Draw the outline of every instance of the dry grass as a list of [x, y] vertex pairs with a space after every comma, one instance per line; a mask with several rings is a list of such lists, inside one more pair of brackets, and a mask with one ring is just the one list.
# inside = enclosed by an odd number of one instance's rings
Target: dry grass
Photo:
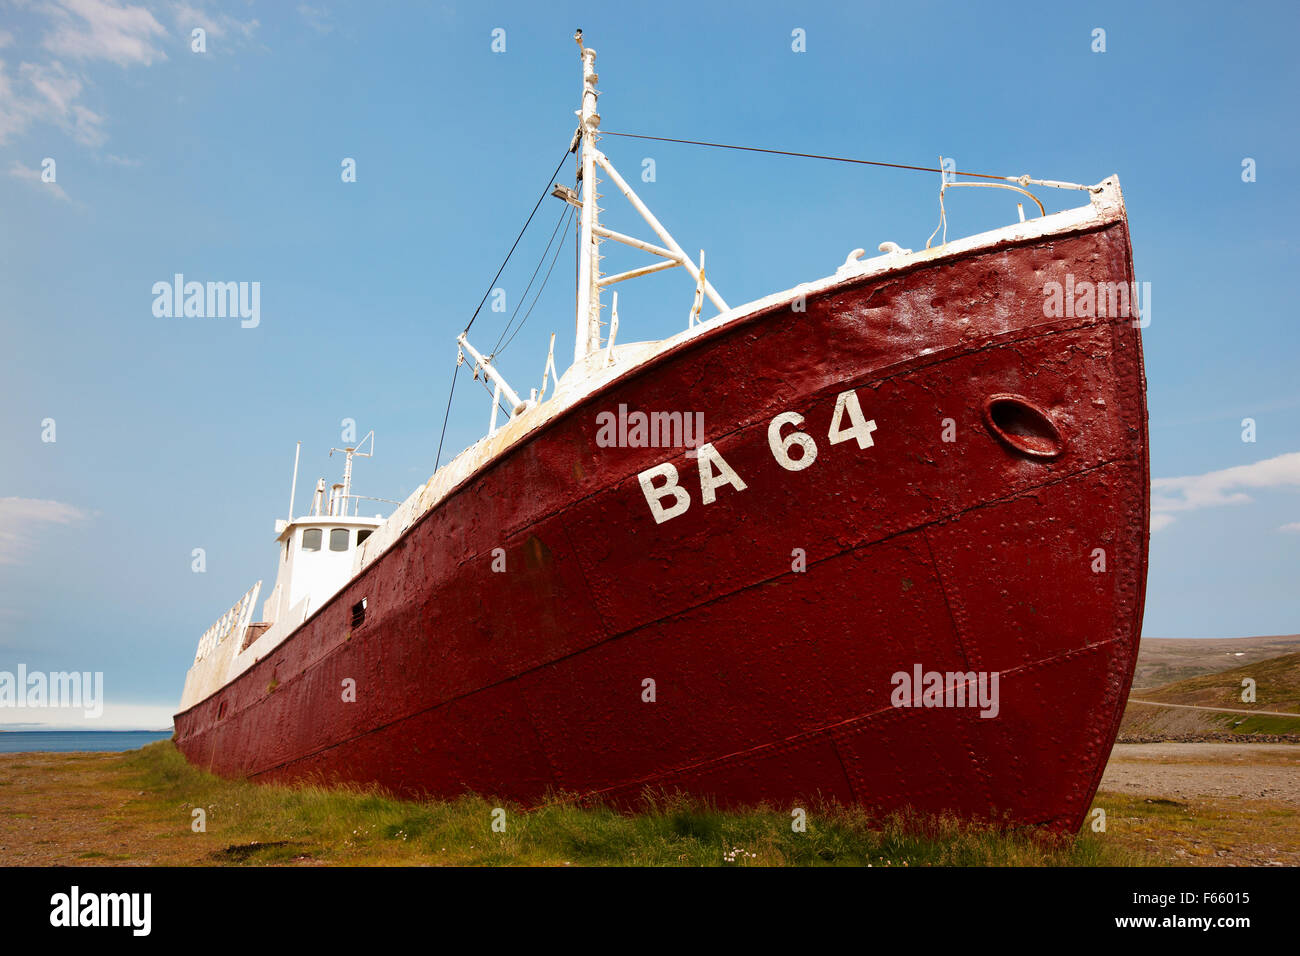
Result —
[[1125, 852], [1144, 856], [1155, 865], [1206, 866], [1300, 866], [1300, 815], [1293, 806], [1273, 801], [1205, 798], [1184, 800], [1137, 796], [1101, 791], [1093, 803], [1107, 811], [1107, 838]]
[[[1300, 653], [1293, 653], [1236, 667], [1215, 673], [1200, 675], [1144, 691], [1139, 695], [1142, 699], [1162, 702], [1246, 710], [1256, 709], [1300, 714]], [[1256, 700], [1248, 703], [1242, 701], [1243, 681], [1248, 677], [1256, 682]]]

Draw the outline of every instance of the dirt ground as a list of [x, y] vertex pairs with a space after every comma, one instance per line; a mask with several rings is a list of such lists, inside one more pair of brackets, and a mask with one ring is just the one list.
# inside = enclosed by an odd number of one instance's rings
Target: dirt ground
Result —
[[1093, 805], [1107, 810], [1107, 833], [1132, 849], [1144, 851], [1158, 864], [1181, 866], [1300, 866], [1300, 745], [1256, 743], [1196, 743], [1170, 742], [1146, 744], [1116, 744]]
[[72, 865], [102, 863], [134, 865], [175, 864], [191, 862], [160, 850], [153, 830], [129, 810], [133, 798], [143, 794], [122, 787], [116, 754], [21, 753], [0, 755], [0, 861], [5, 865]]
[[1101, 790], [1132, 794], [1153, 795], [1179, 800], [1236, 798], [1277, 801], [1300, 807], [1300, 746], [1281, 744], [1180, 743], [1155, 743], [1151, 744], [1116, 744], [1101, 783]]

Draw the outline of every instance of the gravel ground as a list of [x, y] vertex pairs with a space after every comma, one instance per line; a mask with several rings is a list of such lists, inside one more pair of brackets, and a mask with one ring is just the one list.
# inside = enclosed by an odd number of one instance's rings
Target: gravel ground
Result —
[[1267, 799], [1300, 807], [1300, 746], [1284, 744], [1172, 743], [1116, 744], [1101, 783], [1101, 789], [1130, 794], [1156, 794], [1170, 799], [1222, 798]]

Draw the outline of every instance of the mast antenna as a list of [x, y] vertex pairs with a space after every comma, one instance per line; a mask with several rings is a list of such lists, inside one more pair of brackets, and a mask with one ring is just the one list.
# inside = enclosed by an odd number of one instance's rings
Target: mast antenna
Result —
[[291, 485], [291, 492], [289, 504], [288, 524], [292, 524], [294, 516], [293, 512], [297, 480], [298, 476], [300, 452], [302, 443], [300, 439], [297, 443], [295, 454], [295, 460]]
[[[361, 457], [372, 457], [374, 452], [374, 433], [373, 428], [357, 445], [344, 448], [331, 448], [329, 454], [330, 458], [336, 450], [345, 453], [345, 466], [339, 505], [341, 510], [337, 513], [346, 516], [347, 503], [351, 498], [351, 488], [352, 460], [355, 454]], [[370, 452], [360, 452], [358, 449], [368, 440], [370, 441]]]
[[599, 225], [598, 221], [596, 161], [597, 153], [596, 141], [600, 120], [597, 105], [598, 92], [596, 88], [598, 76], [594, 69], [596, 50], [584, 46], [582, 30], [578, 28], [574, 35], [583, 65], [583, 91], [579, 119], [580, 154], [578, 160], [578, 175], [581, 182], [581, 214], [579, 228], [579, 259], [574, 363], [581, 363], [586, 356], [597, 351], [600, 345]]

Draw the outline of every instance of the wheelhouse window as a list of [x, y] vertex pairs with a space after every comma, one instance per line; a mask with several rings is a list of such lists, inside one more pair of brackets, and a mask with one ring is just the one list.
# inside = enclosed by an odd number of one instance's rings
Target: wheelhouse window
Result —
[[373, 529], [360, 529], [357, 534], [357, 546], [361, 544], [373, 533]]
[[322, 529], [316, 528], [308, 528], [303, 531], [302, 540], [302, 550], [308, 552], [316, 552], [321, 550], [322, 538]]
[[345, 528], [335, 528], [330, 531], [330, 540], [329, 547], [331, 551], [340, 552], [348, 550], [350, 533], [349, 529]]

